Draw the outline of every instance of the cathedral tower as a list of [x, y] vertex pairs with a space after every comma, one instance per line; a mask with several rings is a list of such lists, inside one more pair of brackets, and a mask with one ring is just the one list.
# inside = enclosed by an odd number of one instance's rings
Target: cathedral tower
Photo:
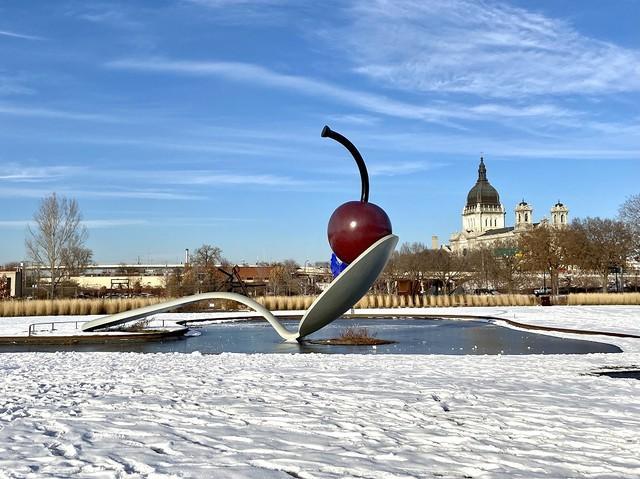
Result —
[[523, 229], [530, 228], [533, 223], [533, 210], [531, 206], [523, 200], [515, 207], [515, 229]]
[[551, 208], [551, 225], [556, 226], [566, 226], [568, 223], [568, 215], [569, 211], [567, 207], [559, 201]]
[[500, 202], [498, 191], [487, 180], [486, 168], [482, 157], [481, 156], [478, 172], [478, 178], [476, 183], [468, 193], [466, 205], [463, 211], [462, 216], [463, 230], [468, 232], [481, 233], [500, 228], [504, 228], [505, 224], [505, 211], [503, 206]]

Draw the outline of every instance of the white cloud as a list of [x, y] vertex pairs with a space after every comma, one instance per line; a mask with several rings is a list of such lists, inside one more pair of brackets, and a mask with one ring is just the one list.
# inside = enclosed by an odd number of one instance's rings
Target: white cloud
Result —
[[380, 118], [375, 116], [362, 114], [344, 114], [340, 115], [330, 115], [326, 117], [329, 120], [334, 121], [338, 123], [342, 123], [360, 125], [372, 125], [376, 124], [380, 122]]
[[272, 5], [282, 5], [287, 2], [284, 0], [185, 0], [185, 2], [202, 6], [216, 9], [220, 8], [239, 7], [253, 6], [254, 7], [264, 7]]
[[48, 141], [54, 141], [106, 145], [132, 146], [157, 149], [214, 153], [236, 155], [255, 155], [259, 156], [270, 155], [280, 155], [286, 152], [286, 148], [247, 141], [228, 141], [221, 139], [212, 139], [213, 133], [208, 135], [209, 142], [196, 139], [191, 141], [185, 140], [180, 141], [176, 140], [143, 137], [129, 138], [107, 137], [108, 138], [77, 136], [58, 138], [49, 138]]
[[99, 220], [85, 220], [81, 223], [88, 228], [96, 229], [100, 229], [118, 227], [128, 226], [145, 225], [149, 223], [149, 221], [141, 219], [103, 219]]
[[100, 25], [131, 30], [141, 30], [150, 19], [151, 15], [161, 9], [153, 8], [145, 10], [139, 5], [137, 5], [133, 2], [129, 2], [114, 4], [112, 2], [92, 1], [94, 2], [77, 2], [67, 7], [66, 12], [68, 16]]
[[0, 229], [23, 229], [29, 226], [34, 226], [35, 222], [31, 220], [0, 220]]
[[[117, 227], [127, 226], [144, 225], [150, 223], [146, 220], [136, 219], [104, 219], [100, 220], [85, 220], [81, 222], [85, 227], [93, 229], [103, 229]], [[0, 220], [0, 229], [22, 229], [28, 226], [33, 227], [36, 225], [35, 221], [26, 219], [22, 220]]]
[[521, 97], [529, 95], [566, 94], [599, 94], [640, 90], [640, 52], [586, 37], [578, 32], [568, 23], [523, 9], [481, 0], [359, 0], [351, 11], [353, 21], [343, 28], [329, 30], [324, 34], [329, 42], [342, 46], [340, 51], [349, 54], [357, 72], [393, 87], [414, 91], [467, 93], [492, 97]]
[[398, 161], [400, 162], [380, 163], [371, 163], [367, 168], [369, 173], [373, 176], [398, 176], [412, 174], [433, 169], [438, 167], [445, 166], [443, 163], [433, 163], [421, 161]]
[[148, 189], [134, 190], [124, 190], [108, 191], [95, 191], [77, 190], [72, 193], [78, 196], [112, 198], [126, 198], [141, 199], [164, 200], [202, 200], [207, 198], [205, 196], [169, 191]]
[[0, 36], [4, 36], [14, 38], [30, 40], [43, 40], [43, 38], [38, 36], [23, 34], [18, 33], [4, 30], [0, 30]]
[[[105, 66], [112, 68], [148, 72], [155, 72], [187, 75], [221, 77], [228, 80], [281, 89], [318, 97], [330, 98], [344, 104], [354, 105], [370, 112], [401, 118], [419, 120], [459, 127], [451, 120], [478, 120], [487, 118], [487, 106], [479, 105], [480, 111], [475, 111], [473, 107], [460, 104], [444, 103], [429, 105], [420, 105], [394, 100], [384, 96], [338, 86], [331, 83], [302, 76], [283, 74], [258, 65], [236, 62], [221, 62], [211, 61], [207, 62], [155, 59], [125, 59], [108, 62]], [[501, 117], [513, 117], [542, 115], [546, 118], [553, 117], [557, 111], [563, 116], [569, 114], [568, 110], [555, 109], [550, 104], [540, 109], [528, 107], [520, 108], [516, 106], [502, 107], [493, 105], [493, 113]]]
[[298, 1], [292, 2], [289, 0], [183, 0], [183, 4], [200, 8], [200, 14], [206, 10], [210, 10], [211, 14], [208, 19], [210, 21], [227, 25], [239, 24], [243, 25], [259, 23], [260, 24], [269, 24], [286, 22], [292, 10], [305, 8], [305, 2]]
[[86, 171], [85, 167], [59, 166], [21, 167], [14, 165], [9, 165], [4, 167], [0, 167], [0, 181], [23, 182], [38, 182], [56, 179]]
[[422, 154], [435, 157], [441, 154], [469, 157], [478, 156], [482, 150], [487, 157], [504, 159], [535, 158], [619, 160], [640, 160], [640, 143], [638, 139], [613, 136], [606, 138], [600, 135], [569, 138], [562, 136], [555, 138], [549, 138], [542, 142], [536, 138], [529, 139], [517, 138], [496, 138], [472, 133], [465, 135], [442, 134], [431, 132], [376, 132], [375, 134], [359, 133], [360, 139], [372, 149], [392, 152], [396, 154], [404, 152], [414, 154]]
[[272, 186], [290, 186], [301, 185], [303, 182], [292, 178], [268, 174], [256, 175], [250, 175], [192, 170], [174, 171], [161, 172], [157, 174], [144, 174], [147, 178], [164, 181], [174, 184], [203, 185], [249, 185]]
[[[202, 200], [207, 198], [204, 196], [165, 190], [145, 189], [98, 190], [88, 190], [68, 188], [64, 189], [57, 189], [56, 192], [67, 197], [94, 198], [120, 198], [162, 200]], [[51, 193], [51, 188], [18, 188], [0, 187], [0, 197], [13, 198], [43, 198]]]
[[34, 107], [26, 107], [10, 105], [4, 105], [0, 104], [0, 114], [16, 116], [43, 118], [51, 118], [68, 120], [87, 121], [110, 122], [118, 122], [123, 120], [112, 116], [101, 114], [77, 112]]
[[291, 187], [312, 186], [317, 183], [297, 179], [287, 176], [268, 174], [250, 174], [234, 173], [226, 171], [220, 171], [189, 169], [182, 170], [130, 171], [111, 171], [106, 174], [112, 174], [121, 177], [142, 179], [146, 182], [173, 185], [190, 185], [194, 186], [205, 185], [217, 186], [230, 185], [238, 185], [274, 187]]

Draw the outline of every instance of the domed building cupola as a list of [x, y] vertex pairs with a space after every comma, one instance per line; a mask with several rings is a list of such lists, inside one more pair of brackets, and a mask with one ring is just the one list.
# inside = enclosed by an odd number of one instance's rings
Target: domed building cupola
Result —
[[486, 169], [483, 158], [481, 156], [478, 172], [478, 178], [476, 184], [472, 187], [467, 196], [467, 207], [474, 206], [478, 204], [483, 205], [500, 205], [499, 195], [497, 191], [489, 182], [487, 178]]
[[481, 157], [478, 169], [478, 178], [475, 184], [468, 193], [466, 205], [463, 211], [463, 229], [468, 232], [480, 233], [495, 229], [504, 228], [505, 224], [505, 211], [497, 191], [489, 182], [487, 178], [487, 172], [483, 157]]

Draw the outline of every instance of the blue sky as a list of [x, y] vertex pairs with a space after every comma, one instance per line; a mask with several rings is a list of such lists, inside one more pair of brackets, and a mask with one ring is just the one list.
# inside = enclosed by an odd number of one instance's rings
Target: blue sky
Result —
[[90, 233], [89, 243], [98, 262], [143, 261], [181, 261], [183, 250], [207, 243], [220, 246], [225, 256], [234, 262], [293, 258], [301, 262], [329, 259], [326, 226], [331, 212], [343, 202], [360, 198], [357, 165], [340, 145], [319, 135], [325, 123], [348, 137], [360, 148], [372, 175], [370, 200], [386, 210], [401, 241], [429, 242], [434, 233], [443, 241], [460, 228], [460, 215], [467, 193], [475, 181], [478, 158], [483, 151], [490, 179], [508, 211], [507, 224], [513, 224], [513, 207], [523, 198], [533, 205], [536, 221], [559, 199], [569, 206], [571, 217], [614, 216], [626, 196], [639, 193], [640, 163], [640, 2], [635, 0], [599, 1], [360, 0], [323, 3], [279, 0], [173, 0], [144, 2], [74, 1], [46, 2], [8, 1], [0, 3], [0, 263], [23, 259], [25, 228], [42, 197], [54, 191], [78, 199]]

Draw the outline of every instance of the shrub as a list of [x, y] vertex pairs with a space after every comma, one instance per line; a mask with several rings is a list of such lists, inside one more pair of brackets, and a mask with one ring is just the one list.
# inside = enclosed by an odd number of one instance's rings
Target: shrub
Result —
[[337, 339], [342, 342], [348, 342], [351, 344], [369, 344], [372, 342], [377, 342], [376, 335], [369, 332], [367, 328], [361, 327], [348, 327], [343, 330], [340, 334]]

